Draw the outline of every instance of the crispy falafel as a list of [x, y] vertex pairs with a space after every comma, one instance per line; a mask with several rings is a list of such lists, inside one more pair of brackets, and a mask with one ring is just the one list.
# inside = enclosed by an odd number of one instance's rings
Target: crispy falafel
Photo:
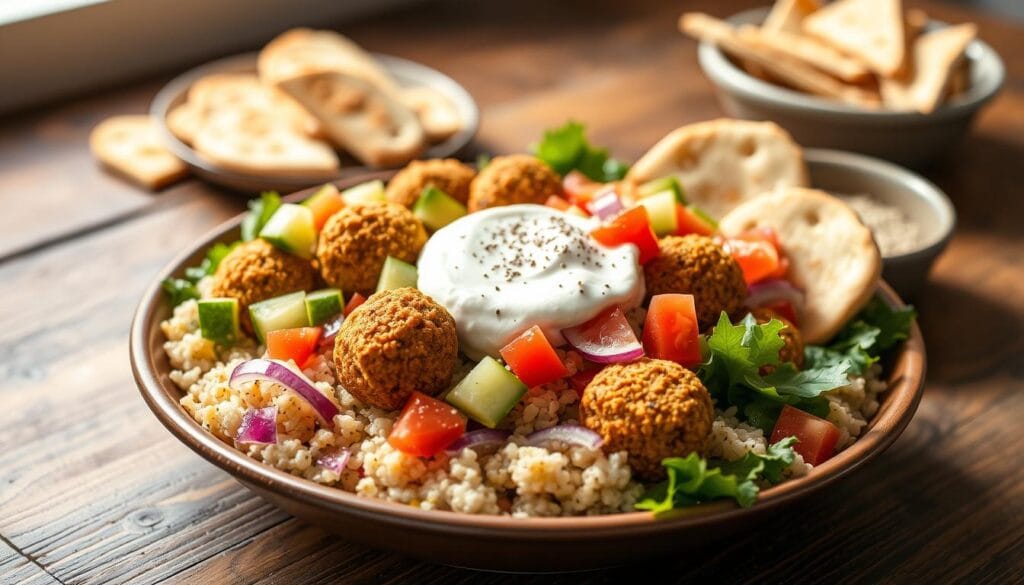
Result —
[[476, 176], [471, 183], [468, 206], [470, 212], [496, 206], [529, 203], [542, 204], [552, 195], [563, 195], [563, 189], [560, 177], [544, 162], [530, 155], [519, 154], [496, 157], [482, 170]]
[[731, 314], [740, 309], [747, 295], [747, 288], [741, 268], [732, 256], [708, 237], [693, 234], [684, 236], [668, 236], [659, 241], [660, 255], [646, 264], [644, 270], [648, 297], [665, 293], [693, 294], [700, 329], [704, 330], [716, 323], [722, 311]]
[[714, 418], [713, 404], [708, 392], [695, 374], [678, 364], [666, 360], [642, 359], [634, 362], [612, 364], [602, 369], [585, 388], [580, 404], [580, 419], [583, 425], [601, 435], [609, 452], [627, 450], [631, 468], [636, 476], [651, 480], [661, 479], [666, 475], [661, 462], [666, 457], [685, 456], [692, 452], [703, 454], [708, 444]]
[[265, 240], [258, 238], [239, 245], [222, 259], [215, 273], [212, 291], [212, 296], [234, 298], [239, 301], [240, 309], [239, 322], [245, 331], [252, 334], [253, 330], [247, 306], [254, 303], [285, 294], [301, 290], [309, 290], [314, 287], [316, 275], [312, 264], [307, 260], [278, 249]]
[[386, 194], [389, 201], [411, 208], [420, 196], [424, 188], [433, 186], [465, 205], [469, 197], [470, 185], [477, 172], [471, 167], [455, 159], [414, 160], [401, 170], [388, 182]]
[[397, 204], [387, 203], [375, 205], [356, 205], [343, 208], [328, 219], [320, 234], [316, 252], [316, 261], [323, 280], [331, 286], [341, 288], [345, 293], [358, 292], [366, 297], [375, 290], [386, 257], [391, 256], [414, 264], [427, 238], [426, 232], [421, 222], [406, 208]]
[[448, 387], [458, 361], [458, 345], [455, 321], [445, 308], [414, 288], [398, 288], [373, 294], [343, 322], [335, 340], [334, 359], [338, 381], [354, 396], [367, 404], [387, 410], [395, 410], [403, 406], [414, 390], [433, 396]]
[[[779, 362], [790, 362], [800, 370], [804, 364], [804, 344], [802, 336], [795, 324], [772, 310], [765, 308], [752, 309], [751, 313], [759, 324], [767, 324], [773, 319], [780, 321], [785, 326], [778, 332], [784, 344], [779, 353]], [[770, 372], [773, 367], [766, 366], [761, 369], [763, 374]]]

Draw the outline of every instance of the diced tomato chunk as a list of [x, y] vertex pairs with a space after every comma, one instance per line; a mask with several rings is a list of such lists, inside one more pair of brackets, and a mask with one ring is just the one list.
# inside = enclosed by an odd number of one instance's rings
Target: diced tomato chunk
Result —
[[345, 307], [344, 306], [343, 314], [346, 318], [353, 311], [366, 301], [366, 297], [357, 292], [353, 293]]
[[322, 331], [322, 327], [302, 327], [298, 328], [276, 330], [267, 332], [265, 336], [268, 358], [285, 361], [292, 360], [301, 367], [316, 350]]
[[335, 191], [333, 192], [323, 192], [316, 195], [305, 202], [305, 205], [310, 208], [313, 213], [314, 225], [317, 231], [321, 230], [326, 222], [330, 217], [344, 206], [344, 201], [339, 193]]
[[564, 198], [556, 195], [550, 195], [547, 199], [545, 203], [546, 206], [563, 211], [567, 211], [571, 207], [571, 203]]
[[505, 346], [499, 352], [514, 374], [525, 384], [531, 388], [552, 382], [568, 376], [568, 369], [558, 356], [540, 328], [535, 325], [518, 336]]
[[673, 361], [689, 367], [702, 362], [699, 335], [699, 330], [693, 294], [661, 294], [652, 296], [647, 313], [643, 335], [643, 344], [645, 352], [651, 357]]
[[757, 283], [770, 277], [779, 272], [780, 260], [778, 252], [774, 245], [768, 240], [756, 238], [747, 238], [742, 235], [736, 238], [729, 238], [725, 243], [727, 249], [742, 269], [745, 281], [748, 285]]
[[763, 308], [781, 317], [786, 319], [798, 327], [800, 325], [796, 310], [791, 302], [783, 300], [773, 303], [765, 305]]
[[597, 191], [604, 184], [593, 181], [577, 170], [572, 170], [563, 179], [563, 189], [570, 203], [579, 207], [585, 210], [587, 204], [594, 196]]
[[812, 465], [817, 465], [831, 458], [834, 453], [840, 434], [839, 429], [829, 421], [815, 416], [789, 405], [784, 405], [772, 432], [770, 441], [774, 443], [791, 436], [795, 436], [798, 441], [793, 447], [795, 451], [801, 455], [804, 461]]
[[676, 209], [677, 228], [676, 235], [682, 236], [690, 234], [697, 234], [707, 236], [712, 235], [716, 229], [715, 225], [701, 216], [693, 210], [678, 203]]
[[582, 395], [582, 393], [593, 379], [603, 368], [602, 366], [591, 366], [583, 369], [570, 377], [569, 380], [570, 385], [578, 394]]
[[421, 457], [430, 457], [443, 450], [464, 434], [468, 420], [456, 409], [445, 402], [425, 395], [419, 392], [413, 392], [395, 423], [387, 440], [391, 446], [405, 453]]
[[651, 227], [647, 211], [643, 206], [637, 206], [617, 216], [610, 222], [596, 228], [591, 233], [592, 237], [600, 243], [607, 246], [613, 247], [625, 244], [635, 244], [639, 250], [639, 261], [641, 265], [646, 263], [660, 254], [657, 238]]

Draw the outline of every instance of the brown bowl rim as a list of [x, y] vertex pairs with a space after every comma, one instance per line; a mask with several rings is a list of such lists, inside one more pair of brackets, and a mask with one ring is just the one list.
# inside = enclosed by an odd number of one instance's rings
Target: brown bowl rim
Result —
[[[744, 509], [724, 500], [679, 511], [670, 517], [656, 518], [650, 512], [629, 512], [596, 516], [544, 518], [519, 518], [427, 510], [363, 496], [303, 479], [259, 462], [216, 438], [203, 428], [178, 405], [181, 392], [163, 371], [162, 379], [148, 350], [152, 333], [159, 333], [159, 322], [168, 312], [160, 287], [162, 279], [179, 274], [209, 246], [236, 233], [244, 212], [218, 225], [166, 265], [145, 292], [133, 318], [129, 342], [130, 358], [133, 375], [144, 401], [162, 423], [180, 441], [207, 460], [246, 484], [317, 507], [333, 509], [399, 526], [468, 534], [500, 539], [583, 540], [664, 533], [728, 521], [755, 511], [776, 508], [824, 487], [867, 463], [891, 445], [908, 425], [923, 395], [926, 356], [922, 333], [915, 322], [899, 356], [891, 361], [889, 385], [878, 412], [855, 443], [807, 474], [762, 491], [753, 507]], [[396, 171], [383, 171], [337, 181], [338, 186], [349, 186], [368, 179], [390, 177]], [[903, 305], [897, 294], [882, 281], [878, 291], [889, 304]], [[308, 189], [288, 195], [287, 200], [297, 200], [313, 191]]]

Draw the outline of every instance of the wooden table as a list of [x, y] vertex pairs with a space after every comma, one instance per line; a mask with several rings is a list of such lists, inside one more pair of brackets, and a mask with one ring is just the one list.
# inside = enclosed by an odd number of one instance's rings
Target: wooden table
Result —
[[[179, 249], [244, 206], [244, 199], [192, 180], [155, 195], [141, 192], [97, 170], [86, 148], [86, 134], [100, 119], [116, 113], [142, 112], [167, 75], [127, 87], [0, 121], [0, 448], [0, 582], [52, 583], [249, 582], [329, 581], [512, 582], [520, 577], [467, 572], [361, 548], [277, 511], [173, 439], [150, 414], [136, 392], [127, 360], [127, 331], [133, 309], [153, 276]], [[834, 487], [800, 502], [750, 535], [647, 566], [551, 579], [616, 582], [642, 571], [663, 571], [666, 578], [713, 582], [1022, 582], [1024, 573], [1024, 342], [1024, 27], [936, 3], [911, 2], [948, 21], [978, 20], [982, 36], [1005, 57], [1008, 85], [952, 160], [929, 174], [954, 198], [960, 213], [957, 234], [918, 306], [929, 349], [928, 389], [914, 421], [889, 452]], [[477, 97], [484, 115], [476, 149], [493, 152], [520, 151], [546, 128], [572, 117], [587, 122], [594, 140], [625, 158], [635, 158], [671, 128], [721, 114], [696, 64], [695, 45], [674, 30], [680, 3], [618, 2], [541, 9], [549, 3], [480, 3], [455, 1], [352, 25], [345, 30], [371, 49], [413, 58], [451, 74]], [[747, 7], [737, 0], [687, 4], [722, 16]]]

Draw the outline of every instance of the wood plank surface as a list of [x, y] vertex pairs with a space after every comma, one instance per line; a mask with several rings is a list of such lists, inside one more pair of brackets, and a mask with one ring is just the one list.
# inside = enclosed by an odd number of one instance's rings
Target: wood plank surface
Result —
[[[958, 233], [918, 305], [929, 351], [928, 389], [915, 420], [891, 449], [852, 476], [769, 519], [753, 533], [647, 565], [584, 574], [532, 577], [479, 573], [435, 565], [357, 546], [279, 512], [180, 444], [149, 413], [134, 387], [127, 359], [127, 332], [133, 309], [158, 269], [195, 238], [242, 208], [242, 200], [193, 181], [154, 196], [122, 184], [94, 168], [83, 140], [92, 124], [110, 113], [143, 111], [159, 84], [154, 81], [0, 122], [0, 197], [12, 210], [0, 216], [0, 528], [0, 582], [61, 583], [514, 582], [617, 583], [649, 574], [659, 581], [841, 583], [1024, 582], [1024, 438], [1019, 427], [1024, 408], [1024, 197], [1024, 27], [945, 5], [911, 2], [946, 20], [974, 20], [1007, 62], [1008, 85], [950, 161], [928, 172], [958, 203]], [[368, 21], [345, 30], [371, 49], [416, 59], [456, 77], [478, 98], [484, 118], [475, 150], [494, 152], [520, 151], [544, 129], [572, 117], [588, 123], [593, 139], [627, 160], [636, 157], [671, 128], [719, 115], [710, 86], [698, 71], [694, 44], [675, 32], [676, 3], [468, 3], [454, 0]], [[687, 4], [723, 16], [753, 4], [708, 1]]]

